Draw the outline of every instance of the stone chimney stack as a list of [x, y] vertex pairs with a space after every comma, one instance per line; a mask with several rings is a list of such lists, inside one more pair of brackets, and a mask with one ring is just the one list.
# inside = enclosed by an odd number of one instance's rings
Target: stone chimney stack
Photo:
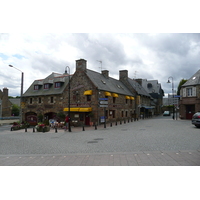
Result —
[[83, 59], [78, 59], [80, 60], [76, 60], [76, 70], [79, 71], [86, 71], [87, 67], [87, 61]]
[[142, 79], [135, 79], [135, 81], [137, 81], [141, 86], [142, 84]]
[[119, 73], [119, 80], [127, 80], [128, 78], [128, 70], [120, 70]]
[[102, 74], [105, 78], [109, 78], [109, 71], [107, 70], [102, 70]]

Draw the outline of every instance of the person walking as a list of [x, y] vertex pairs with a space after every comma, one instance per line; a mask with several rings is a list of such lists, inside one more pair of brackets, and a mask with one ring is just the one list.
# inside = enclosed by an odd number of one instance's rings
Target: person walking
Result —
[[70, 121], [68, 114], [65, 119], [65, 131], [67, 131], [69, 124], [69, 119]]

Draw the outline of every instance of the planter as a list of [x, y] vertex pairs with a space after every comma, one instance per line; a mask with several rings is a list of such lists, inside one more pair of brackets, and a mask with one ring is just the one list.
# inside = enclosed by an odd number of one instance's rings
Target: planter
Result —
[[50, 127], [48, 126], [44, 126], [46, 127], [36, 127], [37, 132], [49, 132], [50, 131]]

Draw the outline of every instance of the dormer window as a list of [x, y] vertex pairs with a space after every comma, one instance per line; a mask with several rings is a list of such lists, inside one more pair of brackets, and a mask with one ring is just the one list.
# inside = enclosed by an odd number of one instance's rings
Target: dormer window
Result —
[[44, 84], [44, 89], [49, 89], [49, 84], [47, 83], [48, 84]]
[[61, 82], [56, 82], [55, 84], [55, 88], [60, 88], [61, 86]]
[[34, 90], [39, 90], [39, 85], [34, 85]]

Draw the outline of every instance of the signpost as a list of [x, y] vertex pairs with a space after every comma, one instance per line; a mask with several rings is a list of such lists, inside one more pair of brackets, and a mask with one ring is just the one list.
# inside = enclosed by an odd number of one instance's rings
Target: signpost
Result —
[[104, 116], [101, 117], [100, 120], [101, 123], [104, 122], [104, 128], [106, 128], [106, 107], [108, 107], [108, 98], [99, 98], [99, 107], [104, 107]]

